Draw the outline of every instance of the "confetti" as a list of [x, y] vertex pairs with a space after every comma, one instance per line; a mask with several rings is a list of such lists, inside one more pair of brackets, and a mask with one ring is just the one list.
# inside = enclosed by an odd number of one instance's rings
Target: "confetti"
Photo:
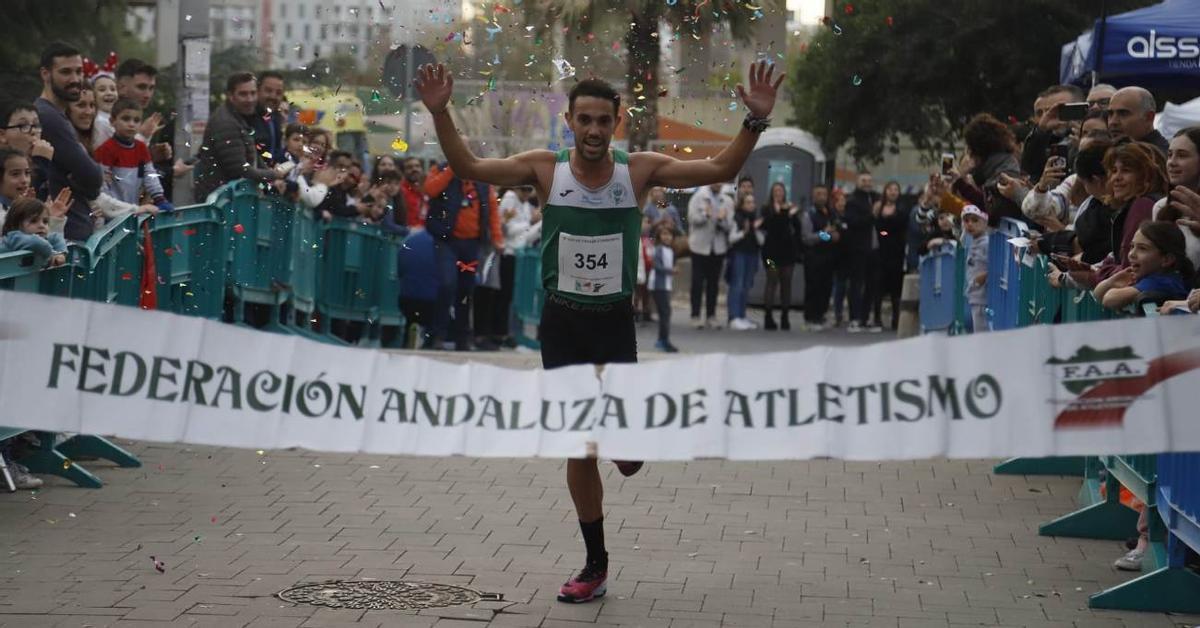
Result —
[[894, 18], [891, 16], [887, 16], [885, 20], [886, 24], [890, 28], [894, 26]]
[[844, 7], [844, 13], [847, 15], [853, 15], [855, 10], [853, 4], [847, 3]]
[[69, 470], [73, 463], [70, 459], [64, 459], [62, 465], [63, 470]]
[[233, 227], [233, 231], [238, 234], [240, 234], [244, 233], [245, 229], [243, 225], [239, 223], [240, 224], [235, 224]]
[[375, 103], [382, 102], [383, 98], [378, 90], [372, 90], [370, 101]]
[[121, 275], [121, 279], [127, 281], [132, 279], [133, 278], [131, 273], [127, 272]]
[[460, 272], [469, 273], [475, 273], [477, 269], [478, 264], [478, 260], [469, 263], [465, 263], [461, 261], [457, 261], [456, 264]]
[[155, 556], [149, 556], [152, 562], [156, 571], [160, 573], [165, 573], [165, 564], [161, 561], [157, 560]]
[[409, 148], [408, 144], [403, 138], [397, 137], [393, 139], [390, 145], [393, 150], [399, 152], [407, 152]]
[[825, 231], [818, 232], [819, 239], [824, 242], [831, 242], [832, 238], [831, 234]]
[[857, 74], [852, 77], [851, 82], [854, 86], [861, 86], [863, 79]]
[[557, 74], [557, 80], [562, 81], [574, 77], [576, 73], [574, 67], [564, 58], [556, 58], [551, 62], [554, 64]]

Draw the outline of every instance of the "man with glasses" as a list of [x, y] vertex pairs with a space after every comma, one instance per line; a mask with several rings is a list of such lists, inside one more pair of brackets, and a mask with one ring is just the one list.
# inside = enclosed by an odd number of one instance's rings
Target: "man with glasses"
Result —
[[1097, 84], [1088, 92], [1087, 99], [1090, 111], [1106, 111], [1109, 107], [1110, 101], [1116, 90], [1114, 86], [1107, 84]]
[[78, 50], [62, 42], [55, 42], [46, 47], [41, 56], [39, 72], [43, 83], [43, 91], [35, 103], [42, 130], [42, 137], [51, 144], [54, 150], [46, 171], [48, 198], [54, 198], [64, 187], [72, 189], [72, 201], [68, 212], [64, 235], [68, 240], [82, 241], [91, 236], [94, 226], [91, 209], [88, 204], [98, 198], [103, 182], [102, 170], [79, 141], [77, 132], [65, 114], [68, 103], [80, 100], [83, 84], [82, 56]]

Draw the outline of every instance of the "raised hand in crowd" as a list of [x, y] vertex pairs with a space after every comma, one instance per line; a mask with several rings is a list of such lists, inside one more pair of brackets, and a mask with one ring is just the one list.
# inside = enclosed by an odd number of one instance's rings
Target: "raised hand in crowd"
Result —
[[1060, 185], [1066, 177], [1066, 168], [1057, 156], [1052, 156], [1047, 161], [1041, 177], [1035, 187], [1037, 191], [1044, 194]]
[[71, 204], [72, 192], [69, 187], [64, 187], [56, 196], [54, 199], [46, 204], [48, 212], [51, 218], [66, 218]]
[[1177, 224], [1190, 228], [1196, 234], [1200, 237], [1200, 193], [1184, 186], [1176, 186], [1170, 193], [1170, 206], [1179, 211], [1184, 217], [1177, 220]]
[[152, 162], [161, 162], [170, 161], [173, 156], [173, 150], [170, 144], [165, 142], [162, 142], [149, 145], [149, 149], [151, 156]]
[[1022, 191], [1028, 192], [1029, 187], [1026, 181], [1020, 178], [1011, 176], [1006, 173], [1000, 173], [997, 188], [1001, 195], [1008, 199], [1019, 203], [1023, 195]]
[[137, 133], [148, 141], [156, 134], [166, 126], [162, 124], [162, 117], [160, 113], [154, 112], [145, 118], [139, 126]]
[[49, 142], [41, 138], [33, 140], [32, 144], [31, 153], [32, 157], [41, 157], [48, 160], [52, 160], [54, 153], [54, 146]]
[[152, 204], [140, 204], [134, 212], [136, 214], [144, 214], [153, 215], [158, 214], [160, 210], [156, 205]]
[[189, 164], [180, 159], [175, 159], [173, 166], [173, 176], [178, 177], [184, 176], [188, 172], [194, 169], [196, 163]]

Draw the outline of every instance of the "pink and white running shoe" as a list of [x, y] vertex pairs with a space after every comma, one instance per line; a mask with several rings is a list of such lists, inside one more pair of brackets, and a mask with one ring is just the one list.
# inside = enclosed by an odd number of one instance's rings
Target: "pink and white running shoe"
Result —
[[579, 574], [573, 577], [561, 587], [557, 598], [559, 602], [574, 603], [584, 603], [605, 595], [607, 589], [606, 582], [606, 570], [601, 570], [592, 565], [587, 565]]

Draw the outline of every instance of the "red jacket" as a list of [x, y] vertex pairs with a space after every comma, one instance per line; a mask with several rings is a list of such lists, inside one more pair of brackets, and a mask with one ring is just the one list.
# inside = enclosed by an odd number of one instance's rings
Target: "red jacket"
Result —
[[414, 186], [406, 179], [401, 182], [401, 189], [407, 210], [406, 222], [409, 227], [423, 227], [425, 223], [428, 210], [428, 198], [421, 187]]

